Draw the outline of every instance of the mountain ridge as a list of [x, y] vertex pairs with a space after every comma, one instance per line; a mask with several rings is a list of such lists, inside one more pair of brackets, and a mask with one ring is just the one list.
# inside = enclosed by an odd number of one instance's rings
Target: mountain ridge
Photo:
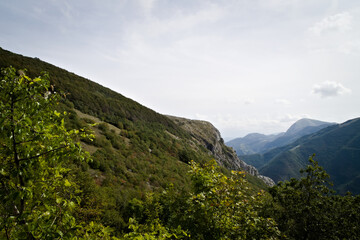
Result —
[[276, 134], [272, 134], [268, 135], [257, 133], [251, 133], [242, 138], [237, 138], [227, 142], [226, 144], [234, 148], [240, 158], [246, 158], [245, 155], [250, 155], [260, 153], [264, 153], [274, 148], [283, 146], [291, 143], [292, 142], [305, 135], [310, 134], [335, 123], [331, 123], [307, 118], [303, 118], [298, 120], [288, 128], [286, 132]]
[[310, 155], [315, 154], [318, 162], [329, 174], [334, 184], [334, 189], [343, 194], [348, 190], [356, 194], [360, 193], [360, 163], [358, 159], [360, 159], [360, 118], [354, 118], [343, 123], [329, 126], [309, 135], [304, 136], [292, 143], [288, 145], [273, 149], [263, 154], [257, 156], [261, 164], [257, 165], [260, 173], [270, 176], [275, 182], [280, 181], [288, 180], [293, 177], [297, 178], [301, 176], [298, 170], [306, 166], [306, 160]]

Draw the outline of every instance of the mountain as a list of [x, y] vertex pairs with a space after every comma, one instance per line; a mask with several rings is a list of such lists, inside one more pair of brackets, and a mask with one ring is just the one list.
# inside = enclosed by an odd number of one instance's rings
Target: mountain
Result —
[[226, 143], [229, 146], [234, 148], [240, 158], [244, 159], [248, 164], [253, 164], [252, 157], [245, 156], [259, 153], [263, 153], [271, 149], [289, 144], [293, 142], [299, 138], [308, 134], [313, 133], [334, 123], [330, 123], [311, 119], [304, 118], [297, 121], [284, 133], [274, 134], [270, 135], [266, 135], [257, 133], [253, 133], [249, 134], [242, 138], [237, 138]]
[[270, 149], [286, 145], [291, 143], [301, 137], [309, 134], [314, 133], [326, 127], [335, 124], [333, 123], [326, 122], [310, 119], [304, 118], [297, 121], [292, 125], [290, 127], [283, 135], [270, 142], [265, 145], [261, 152], [265, 152], [269, 150]]
[[[67, 126], [76, 128], [89, 127], [89, 124], [98, 124], [90, 126], [96, 137], [94, 141], [83, 141], [81, 146], [91, 154], [93, 161], [72, 166], [76, 171], [78, 181], [83, 191], [83, 212], [79, 213], [82, 217], [89, 219], [99, 219], [108, 226], [123, 230], [127, 225], [129, 201], [134, 198], [143, 198], [146, 192], [153, 191], [161, 191], [171, 183], [176, 189], [190, 189], [190, 180], [187, 176], [190, 159], [202, 163], [213, 158], [221, 165], [230, 169], [249, 171], [247, 177], [254, 188], [266, 188], [265, 184], [259, 179], [268, 180], [258, 174], [257, 170], [240, 161], [232, 151], [224, 145], [219, 133], [210, 123], [191, 121], [188, 125], [195, 125], [190, 130], [185, 128], [186, 124], [182, 126], [180, 121], [158, 113], [122, 95], [96, 83], [36, 58], [26, 57], [0, 48], [0, 68], [12, 66], [18, 69], [27, 69], [26, 74], [33, 78], [41, 75], [42, 70], [49, 73], [51, 83], [54, 91], [61, 92], [66, 96], [59, 106], [60, 110], [68, 112]], [[225, 172], [229, 170], [222, 168]]]
[[300, 133], [305, 129], [311, 127], [316, 127], [325, 125], [329, 125], [331, 123], [310, 119], [304, 118], [297, 121], [292, 125], [290, 127], [286, 132], [284, 135], [285, 136], [293, 136]]
[[356, 194], [360, 194], [360, 118], [356, 118], [341, 124], [332, 125], [317, 132], [303, 137], [288, 145], [271, 150], [263, 154], [256, 156], [263, 164], [260, 169], [260, 173], [270, 177], [276, 181], [288, 180], [292, 177], [300, 177], [299, 170], [307, 165], [307, 160], [310, 155], [315, 154], [315, 158], [331, 177], [334, 184], [334, 188], [340, 193], [344, 193], [350, 191]]
[[[211, 157], [216, 159], [219, 164], [230, 169], [236, 170], [248, 170], [253, 176], [255, 170], [234, 156], [232, 150], [225, 145], [218, 130], [208, 122], [202, 121], [192, 121], [180, 118], [162, 115], [124, 96], [87, 79], [81, 77], [36, 58], [25, 57], [0, 48], [0, 67], [13, 66], [18, 69], [26, 68], [27, 74], [31, 77], [38, 76], [43, 71], [50, 73], [50, 80], [55, 88], [65, 93], [67, 97], [67, 104], [78, 113], [87, 115], [87, 118], [95, 118], [119, 130], [119, 132], [129, 132], [143, 140], [150, 141], [143, 144], [146, 146], [152, 143], [156, 143], [158, 147], [162, 145], [166, 145], [174, 139], [181, 143], [179, 149], [173, 149], [168, 154], [185, 162], [187, 162], [192, 159], [184, 159], [184, 152], [188, 151], [188, 155], [195, 159], [200, 159], [198, 155]], [[194, 133], [206, 142], [205, 150], [197, 145], [204, 145], [198, 141], [189, 141], [189, 135]], [[189, 133], [189, 127], [185, 128], [181, 125], [189, 126], [194, 125]], [[183, 123], [188, 121], [193, 123], [189, 125]], [[231, 156], [229, 159], [222, 156]], [[217, 154], [217, 152], [223, 152], [224, 154]], [[209, 134], [208, 129], [212, 129]], [[221, 141], [221, 145], [216, 143]], [[208, 149], [211, 150], [209, 155]], [[155, 137], [148, 137], [152, 135]]]
[[227, 145], [235, 149], [235, 150], [239, 156], [244, 155], [248, 155], [258, 153], [263, 151], [266, 145], [283, 135], [284, 133], [270, 135], [266, 135], [258, 133], [251, 133], [242, 138], [237, 138], [230, 141], [226, 142]]

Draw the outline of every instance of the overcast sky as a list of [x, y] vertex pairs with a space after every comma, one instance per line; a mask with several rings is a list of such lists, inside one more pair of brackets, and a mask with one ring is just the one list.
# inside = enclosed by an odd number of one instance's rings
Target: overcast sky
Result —
[[159, 113], [209, 121], [219, 129], [225, 138], [241, 137], [248, 133], [257, 132], [269, 134], [284, 131], [297, 120], [304, 117], [339, 123], [360, 116], [360, 0], [174, 0], [0, 0], [0, 47], [27, 56], [36, 57], [99, 83], [135, 100]]

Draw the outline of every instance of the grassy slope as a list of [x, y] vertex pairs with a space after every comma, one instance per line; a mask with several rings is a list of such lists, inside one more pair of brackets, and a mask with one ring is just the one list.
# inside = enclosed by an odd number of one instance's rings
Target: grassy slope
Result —
[[[189, 180], [186, 175], [188, 168], [187, 161], [192, 160], [200, 162], [213, 158], [204, 147], [191, 140], [189, 133], [182, 129], [167, 117], [157, 113], [122, 95], [89, 80], [37, 59], [15, 54], [0, 48], [0, 67], [12, 66], [18, 69], [27, 69], [27, 74], [31, 77], [39, 76], [43, 70], [49, 73], [51, 82], [57, 91], [61, 91], [67, 93], [67, 100], [60, 106], [70, 113], [68, 123], [70, 127], [81, 127], [86, 126], [90, 123], [99, 123], [92, 128], [97, 138], [92, 142], [84, 142], [82, 146], [92, 154], [93, 162], [72, 167], [78, 168], [77, 175], [83, 191], [83, 210], [78, 214], [87, 219], [98, 219], [107, 225], [113, 226], [117, 229], [124, 229], [128, 215], [129, 201], [135, 197], [142, 197], [146, 191], [161, 191], [170, 183], [179, 189], [189, 189]], [[251, 181], [259, 184], [256, 180]]]
[[67, 99], [61, 106], [69, 112], [69, 127], [82, 127], [90, 123], [101, 123], [93, 128], [96, 136], [95, 141], [83, 143], [84, 148], [92, 153], [93, 161], [88, 165], [77, 166], [84, 170], [77, 173], [84, 180], [80, 183], [88, 195], [89, 201], [84, 203], [84, 216], [92, 218], [99, 217], [106, 223], [120, 229], [125, 225], [124, 220], [128, 201], [135, 197], [142, 197], [146, 191], [160, 191], [171, 183], [178, 188], [189, 188], [189, 180], [186, 176], [188, 169], [187, 158], [179, 162], [180, 156], [187, 155], [197, 161], [204, 161], [211, 158], [208, 154], [191, 147], [188, 141], [189, 135], [173, 123], [170, 119], [147, 108], [136, 102], [98, 84], [35, 58], [26, 57], [0, 49], [0, 67], [12, 66], [18, 69], [27, 69], [27, 74], [32, 77], [38, 76], [43, 71], [49, 72], [51, 83], [55, 86], [55, 90], [67, 93]]

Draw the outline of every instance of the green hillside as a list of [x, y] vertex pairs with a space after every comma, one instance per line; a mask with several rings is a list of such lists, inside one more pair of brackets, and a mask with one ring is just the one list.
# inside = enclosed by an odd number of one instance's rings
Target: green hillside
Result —
[[287, 180], [293, 177], [300, 177], [299, 170], [306, 165], [306, 160], [311, 154], [315, 153], [320, 165], [329, 173], [334, 184], [335, 189], [342, 193], [350, 191], [356, 194], [360, 193], [359, 176], [360, 178], [360, 119], [357, 118], [338, 125], [330, 126], [315, 133], [301, 138], [292, 144], [270, 151], [258, 158], [265, 164], [260, 169], [260, 173], [271, 177], [276, 181]]
[[[0, 67], [12, 66], [18, 69], [27, 69], [27, 74], [32, 77], [38, 76], [43, 71], [49, 72], [50, 80], [56, 91], [66, 92], [66, 99], [60, 107], [70, 113], [68, 121], [69, 127], [83, 127], [93, 123], [99, 123], [92, 128], [96, 136], [94, 142], [84, 142], [83, 147], [91, 153], [93, 160], [89, 165], [77, 166], [84, 170], [79, 178], [95, 179], [94, 180], [81, 182], [84, 189], [88, 189], [87, 196], [91, 201], [85, 203], [86, 213], [90, 218], [101, 217], [106, 224], [122, 229], [126, 224], [123, 216], [129, 200], [135, 197], [141, 198], [146, 191], [159, 191], [165, 188], [170, 183], [174, 184], [176, 188], [188, 188], [189, 180], [186, 176], [188, 169], [188, 162], [192, 159], [196, 161], [205, 161], [213, 158], [200, 146], [194, 146], [188, 142], [189, 135], [166, 117], [151, 110], [136, 102], [98, 84], [35, 58], [26, 57], [0, 49]], [[90, 205], [94, 210], [89, 210]]]
[[179, 129], [166, 117], [153, 111], [122, 95], [89, 80], [45, 62], [37, 58], [26, 57], [0, 48], [0, 67], [14, 66], [17, 69], [27, 69], [27, 73], [30, 77], [34, 77], [45, 71], [50, 74], [50, 80], [56, 89], [60, 90], [68, 94], [67, 99], [74, 104], [75, 108], [83, 112], [97, 117], [115, 125], [117, 125], [128, 120], [137, 124], [144, 123], [159, 124], [165, 127], [172, 132], [180, 134]]
[[[38, 59], [24, 56], [0, 49], [0, 68], [12, 66], [18, 69], [26, 69], [26, 74], [32, 77], [38, 76], [44, 71], [49, 73], [53, 91], [63, 92], [66, 97], [60, 105], [60, 111], [66, 110], [69, 114], [67, 124], [69, 128], [79, 128], [86, 127], [90, 124], [98, 124], [90, 127], [94, 132], [96, 137], [94, 141], [82, 141], [82, 147], [92, 155], [93, 161], [88, 164], [84, 163], [80, 166], [72, 166], [79, 169], [78, 174], [79, 182], [88, 201], [84, 202], [82, 215], [86, 218], [95, 219], [100, 218], [106, 225], [121, 229], [127, 226], [127, 212], [128, 202], [135, 197], [140, 198], [144, 197], [146, 192], [159, 192], [172, 183], [176, 189], [188, 189], [190, 180], [187, 176], [190, 161], [205, 162], [214, 158], [219, 162], [218, 158], [210, 151], [210, 147], [193, 138], [190, 132], [183, 129], [167, 117], [156, 112], [122, 95], [89, 80]], [[249, 180], [263, 188], [266, 187], [261, 181], [254, 177], [248, 176]], [[221, 144], [225, 151], [226, 146]], [[227, 164], [231, 168], [231, 163]]]

